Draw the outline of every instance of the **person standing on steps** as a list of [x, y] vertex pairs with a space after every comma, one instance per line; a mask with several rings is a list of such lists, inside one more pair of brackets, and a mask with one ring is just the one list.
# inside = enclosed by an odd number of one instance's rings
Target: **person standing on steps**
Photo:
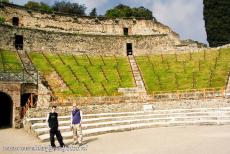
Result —
[[56, 147], [55, 142], [55, 140], [54, 136], [56, 135], [58, 141], [60, 145], [60, 147], [65, 147], [65, 144], [63, 142], [63, 138], [59, 129], [58, 128], [59, 125], [58, 120], [58, 113], [56, 111], [56, 106], [52, 106], [51, 108], [51, 112], [47, 115], [47, 119], [46, 120], [47, 124], [50, 129], [50, 142], [52, 147]]
[[82, 112], [81, 110], [77, 108], [76, 104], [74, 102], [73, 107], [71, 114], [71, 127], [73, 131], [73, 136], [74, 144], [79, 144], [80, 147], [82, 144], [83, 137], [82, 136], [82, 125], [81, 127], [82, 119], [83, 119]]

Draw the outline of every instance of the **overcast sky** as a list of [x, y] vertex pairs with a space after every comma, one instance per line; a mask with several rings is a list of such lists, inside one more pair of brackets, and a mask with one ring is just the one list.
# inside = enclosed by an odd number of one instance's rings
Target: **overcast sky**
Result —
[[[176, 32], [180, 35], [181, 39], [192, 39], [207, 44], [206, 34], [204, 25], [203, 14], [203, 0], [66, 0], [72, 2], [76, 2], [80, 4], [84, 4], [87, 8], [87, 13], [89, 13], [93, 7], [97, 8], [97, 14], [103, 15], [107, 9], [113, 8], [115, 6], [121, 3], [133, 7], [138, 7], [143, 6], [147, 8], [153, 12], [153, 16], [159, 21], [164, 24], [172, 28]], [[11, 2], [22, 5], [24, 4], [29, 0], [9, 0]], [[32, 0], [37, 2], [41, 1], [49, 4], [53, 4], [56, 0]]]

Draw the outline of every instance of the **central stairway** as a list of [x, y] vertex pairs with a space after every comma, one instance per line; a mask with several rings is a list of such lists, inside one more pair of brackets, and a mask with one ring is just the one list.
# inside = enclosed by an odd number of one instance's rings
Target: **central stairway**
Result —
[[128, 57], [130, 65], [133, 75], [133, 76], [135, 83], [136, 87], [132, 88], [119, 88], [118, 91], [123, 93], [126, 96], [144, 96], [144, 98], [147, 94], [147, 93], [144, 82], [139, 69], [137, 64], [136, 61], [135, 57], [133, 55], [129, 55]]
[[[225, 107], [223, 108], [205, 108], [183, 109], [160, 110], [156, 110], [147, 112], [142, 111], [138, 112], [131, 112], [111, 113], [89, 114], [85, 114], [83, 117], [83, 122], [82, 124], [84, 137], [96, 136], [102, 134], [114, 132], [128, 131], [138, 129], [156, 127], [184, 126], [197, 125], [225, 125], [230, 124], [230, 107]], [[45, 117], [40, 118], [29, 118], [25, 119], [26, 123], [30, 125], [30, 131], [34, 134], [43, 142], [49, 142], [49, 129], [45, 121]], [[66, 116], [59, 116], [59, 128], [61, 132], [66, 143], [71, 142], [72, 136], [72, 132], [70, 128], [70, 115]]]
[[26, 82], [37, 84], [38, 80], [38, 72], [34, 66], [31, 60], [26, 51], [22, 50], [17, 50], [17, 53], [20, 58], [21, 61], [26, 72], [24, 73], [25, 77], [24, 78], [28, 81]]

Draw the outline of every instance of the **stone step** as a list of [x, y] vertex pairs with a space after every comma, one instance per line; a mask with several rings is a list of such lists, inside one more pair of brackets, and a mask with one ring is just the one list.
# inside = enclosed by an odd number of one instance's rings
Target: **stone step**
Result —
[[[139, 114], [130, 115], [112, 116], [103, 117], [99, 117], [87, 119], [83, 119], [83, 124], [86, 126], [91, 125], [89, 124], [93, 125], [96, 123], [109, 122], [114, 121], [129, 120], [133, 120], [133, 119], [137, 120], [152, 119], [156, 118], [156, 120], [159, 120], [159, 118], [163, 118], [162, 119], [171, 117], [172, 118], [185, 117], [185, 116], [189, 117], [200, 116], [230, 116], [230, 111], [224, 111], [220, 112], [197, 112], [179, 113], [172, 113], [168, 114], [154, 113], [150, 112], [150, 114], [141, 113], [138, 115]], [[32, 125], [33, 130], [34, 129], [47, 127], [47, 125], [44, 121], [43, 123], [36, 123]], [[59, 125], [62, 126], [69, 126], [70, 124], [70, 120], [66, 120], [68, 121], [59, 121]]]
[[[180, 126], [199, 125], [221, 125], [230, 124], [230, 120], [203, 120], [205, 121], [200, 120], [196, 121], [192, 120], [193, 121], [178, 121], [166, 122], [162, 122], [146, 123], [125, 125], [117, 126], [112, 126], [99, 128], [84, 130], [83, 132], [83, 136], [86, 137], [99, 135], [107, 133], [117, 132], [128, 131], [136, 129], [150, 128], [153, 127], [163, 127], [176, 126]], [[62, 132], [62, 135], [64, 139], [69, 139], [73, 138], [72, 131], [67, 131], [69, 132]], [[37, 137], [42, 140], [40, 141], [44, 142], [48, 142], [49, 140], [49, 134], [44, 134]]]
[[[155, 123], [159, 122], [163, 122], [180, 121], [188, 121], [195, 120], [193, 121], [204, 120], [230, 120], [230, 115], [228, 116], [206, 116], [200, 115], [202, 116], [178, 117], [173, 117], [155, 118], [136, 119], [127, 120], [111, 121], [106, 122], [102, 122], [86, 124], [82, 124], [83, 131], [84, 130], [98, 128], [112, 126], [128, 125], [132, 124], [143, 123], [151, 123], [155, 122]], [[49, 133], [49, 128], [46, 126], [47, 127], [35, 129], [36, 134], [41, 135]], [[70, 122], [69, 125], [64, 126], [60, 126], [59, 129], [64, 132], [67, 131], [71, 131], [70, 126]]]
[[[90, 118], [105, 117], [109, 116], [110, 117], [122, 116], [137, 115], [157, 114], [171, 114], [175, 113], [176, 114], [187, 113], [202, 112], [212, 112], [219, 113], [226, 112], [230, 111], [230, 107], [223, 107], [221, 108], [197, 108], [179, 109], [161, 110], [156, 110], [149, 112], [140, 111], [134, 112], [120, 112], [106, 113], [88, 114], [83, 114], [83, 118], [86, 119]], [[31, 123], [35, 122], [44, 122], [46, 119], [46, 117], [41, 117], [39, 118], [26, 118], [26, 121], [30, 121]], [[59, 120], [64, 119], [68, 119], [71, 117], [69, 116], [58, 116]]]

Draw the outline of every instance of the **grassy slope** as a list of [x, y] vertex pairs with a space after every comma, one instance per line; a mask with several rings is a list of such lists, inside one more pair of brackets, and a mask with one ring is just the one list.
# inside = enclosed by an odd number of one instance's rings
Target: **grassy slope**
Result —
[[[230, 49], [221, 49], [219, 57], [219, 51], [214, 51], [202, 52], [193, 53], [190, 55], [189, 53], [185, 54], [181, 54], [176, 56], [175, 54], [171, 55], [166, 55], [160, 56], [162, 55], [148, 56], [150, 57], [144, 56], [136, 57], [138, 63], [140, 67], [145, 83], [147, 86], [148, 93], [159, 91], [171, 91], [178, 90], [196, 89], [209, 88], [217, 88], [224, 87], [226, 83], [229, 70], [230, 58]], [[216, 57], [217, 59], [216, 67], [215, 65]], [[212, 79], [211, 76], [211, 71], [212, 69]]]
[[[55, 68], [53, 68], [51, 66], [42, 54], [38, 53], [30, 53], [31, 58], [39, 70], [45, 73], [51, 72], [56, 69], [70, 90], [70, 91], [66, 93], [72, 93], [78, 96], [86, 96], [90, 95], [93, 96], [114, 95], [118, 95], [117, 89], [120, 87], [130, 87], [134, 86], [133, 83], [132, 74], [129, 66], [128, 59], [123, 57], [117, 57], [115, 60], [115, 57], [91, 57], [87, 58], [86, 56], [60, 55], [52, 54], [46, 54], [46, 56]], [[120, 80], [116, 67], [120, 73], [121, 80]]]
[[8, 51], [4, 50], [6, 51], [1, 51], [0, 58], [0, 70], [3, 71], [3, 70], [6, 71], [11, 72], [9, 71], [17, 72], [21, 72], [22, 68], [23, 67], [19, 57], [18, 56], [16, 52], [12, 52]]

